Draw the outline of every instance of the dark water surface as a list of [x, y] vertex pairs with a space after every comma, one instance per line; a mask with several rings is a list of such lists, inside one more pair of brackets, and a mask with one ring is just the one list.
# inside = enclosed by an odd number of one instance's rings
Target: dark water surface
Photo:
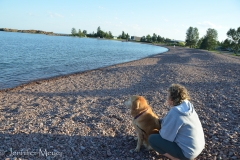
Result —
[[48, 78], [93, 69], [129, 61], [135, 60], [155, 54], [166, 52], [167, 48], [151, 45], [128, 42], [124, 42], [109, 40], [103, 40], [88, 38], [80, 38], [57, 36], [50, 36], [39, 34], [13, 33], [14, 32], [0, 32], [0, 89], [11, 88], [30, 81], [44, 78]]

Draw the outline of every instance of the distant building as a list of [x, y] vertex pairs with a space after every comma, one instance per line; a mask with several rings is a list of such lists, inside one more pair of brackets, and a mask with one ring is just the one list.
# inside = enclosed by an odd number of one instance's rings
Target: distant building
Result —
[[131, 40], [134, 41], [140, 41], [141, 39], [141, 37], [133, 36], [131, 36]]
[[113, 36], [113, 39], [117, 39], [117, 36]]

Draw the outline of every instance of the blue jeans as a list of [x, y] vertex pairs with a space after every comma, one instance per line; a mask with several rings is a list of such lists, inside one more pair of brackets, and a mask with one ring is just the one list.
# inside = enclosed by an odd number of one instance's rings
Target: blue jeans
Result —
[[162, 138], [160, 134], [151, 134], [148, 139], [148, 141], [151, 147], [156, 151], [161, 154], [163, 154], [167, 153], [176, 158], [183, 160], [189, 160], [189, 159], [185, 157], [181, 149], [177, 144], [178, 143], [168, 141], [168, 140]]

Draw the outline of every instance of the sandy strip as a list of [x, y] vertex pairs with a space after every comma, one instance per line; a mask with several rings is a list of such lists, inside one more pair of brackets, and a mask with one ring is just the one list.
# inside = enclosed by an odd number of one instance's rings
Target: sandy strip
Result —
[[240, 90], [240, 59], [236, 57], [212, 53], [200, 50], [183, 48], [175, 48], [169, 47], [169, 51], [165, 53], [149, 57], [139, 60], [81, 73], [52, 79], [34, 82], [9, 90], [0, 91], [0, 159], [15, 157], [29, 159], [49, 159], [54, 156], [58, 159], [156, 159], [162, 159], [162, 157], [153, 151], [146, 151], [143, 146], [139, 153], [132, 152], [137, 143], [134, 139], [135, 133], [130, 122], [131, 120], [129, 109], [124, 106], [122, 102], [129, 96], [135, 94], [143, 95], [148, 100], [154, 111], [159, 117], [163, 117], [169, 109], [164, 105], [166, 94], [166, 90], [171, 83], [179, 83], [185, 86], [189, 91], [194, 105], [204, 128], [206, 140], [206, 147], [198, 159], [214, 159], [218, 158], [227, 159], [240, 159], [240, 143], [238, 138], [240, 133], [240, 100], [239, 96]]

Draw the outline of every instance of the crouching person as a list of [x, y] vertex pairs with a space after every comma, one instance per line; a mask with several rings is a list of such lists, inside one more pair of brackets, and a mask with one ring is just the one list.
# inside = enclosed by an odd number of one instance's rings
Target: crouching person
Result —
[[159, 130], [159, 134], [151, 134], [148, 139], [149, 143], [154, 150], [167, 157], [173, 160], [178, 160], [176, 159], [185, 160], [190, 160], [196, 158], [203, 150], [205, 145], [205, 141], [203, 129], [201, 123], [193, 105], [189, 102], [190, 98], [186, 89], [186, 88], [178, 84], [172, 84], [168, 90], [168, 94], [166, 102], [171, 109], [164, 118], [160, 120], [161, 125], [161, 129]]

